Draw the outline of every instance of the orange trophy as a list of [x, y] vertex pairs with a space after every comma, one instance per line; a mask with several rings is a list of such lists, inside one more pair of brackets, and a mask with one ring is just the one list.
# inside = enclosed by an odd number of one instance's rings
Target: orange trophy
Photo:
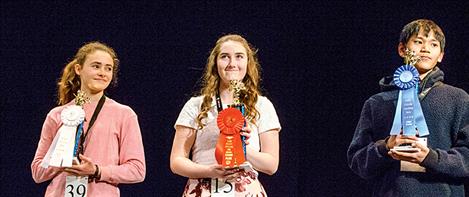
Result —
[[245, 124], [245, 120], [243, 116], [244, 109], [244, 105], [241, 103], [239, 98], [241, 94], [241, 91], [245, 90], [244, 84], [242, 82], [234, 80], [230, 82], [230, 89], [234, 91], [234, 103], [227, 108], [221, 111], [218, 115], [217, 120], [217, 124], [220, 130], [219, 138], [216, 146], [215, 155], [217, 162], [227, 168], [234, 168], [238, 167], [245, 162], [245, 145], [243, 139], [240, 134], [241, 129]]

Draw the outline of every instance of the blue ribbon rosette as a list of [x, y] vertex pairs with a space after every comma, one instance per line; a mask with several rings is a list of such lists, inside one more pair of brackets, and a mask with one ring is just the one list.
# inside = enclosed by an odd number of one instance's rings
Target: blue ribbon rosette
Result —
[[393, 124], [391, 130], [390, 135], [397, 135], [401, 134], [408, 136], [414, 135], [424, 136], [429, 135], [428, 127], [427, 126], [421, 107], [417, 93], [418, 89], [419, 75], [417, 70], [414, 66], [410, 65], [403, 65], [396, 70], [393, 77], [393, 80], [396, 86], [400, 88]]

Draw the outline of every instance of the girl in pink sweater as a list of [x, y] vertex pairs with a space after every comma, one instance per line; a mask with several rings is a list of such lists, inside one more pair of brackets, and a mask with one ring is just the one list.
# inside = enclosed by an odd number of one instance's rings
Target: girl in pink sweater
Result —
[[[73, 192], [69, 187], [65, 188], [67, 176], [90, 177], [87, 186], [87, 196], [120, 196], [117, 184], [122, 183], [135, 183], [144, 181], [146, 168], [145, 163], [143, 143], [136, 113], [129, 107], [121, 104], [105, 96], [104, 91], [111, 82], [115, 82], [118, 65], [118, 59], [113, 49], [99, 42], [91, 42], [81, 47], [71, 62], [66, 65], [58, 86], [58, 106], [49, 112], [43, 126], [40, 139], [34, 159], [31, 164], [32, 176], [35, 182], [39, 183], [50, 180], [45, 196], [58, 196], [63, 197], [65, 193]], [[74, 97], [78, 90], [85, 93], [90, 100], [82, 105], [85, 112], [85, 121], [83, 125], [83, 136], [80, 141], [79, 162], [75, 163], [70, 167], [60, 168], [50, 166], [44, 169], [41, 165], [50, 146], [57, 132], [62, 125], [61, 113], [64, 108], [70, 105], [74, 105]], [[94, 123], [90, 126], [91, 119], [96, 110], [96, 117]], [[100, 111], [97, 107], [99, 102], [103, 103]]]

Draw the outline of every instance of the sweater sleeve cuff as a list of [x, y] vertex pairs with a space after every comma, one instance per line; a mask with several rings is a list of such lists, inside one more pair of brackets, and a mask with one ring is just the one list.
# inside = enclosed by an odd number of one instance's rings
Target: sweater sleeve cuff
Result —
[[101, 166], [100, 168], [101, 172], [101, 176], [99, 180], [99, 181], [103, 181], [111, 183], [115, 182], [114, 181], [112, 177], [112, 168], [108, 166]]
[[379, 140], [375, 143], [377, 147], [378, 151], [382, 156], [387, 157], [388, 155], [389, 150], [386, 145], [387, 143], [386, 144], [386, 139], [384, 140]]
[[427, 168], [432, 168], [432, 166], [435, 166], [438, 162], [438, 153], [434, 150], [430, 149], [429, 152], [425, 158], [420, 165]]

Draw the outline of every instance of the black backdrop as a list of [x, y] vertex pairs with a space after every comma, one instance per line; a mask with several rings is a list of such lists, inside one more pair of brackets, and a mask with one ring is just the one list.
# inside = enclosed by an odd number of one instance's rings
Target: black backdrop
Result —
[[218, 37], [227, 33], [240, 33], [259, 49], [259, 57], [262, 67], [264, 92], [275, 105], [283, 128], [280, 135], [281, 153], [279, 171], [273, 176], [260, 176], [270, 196], [370, 196], [370, 187], [347, 167], [346, 152], [365, 99], [379, 91], [377, 81], [384, 75], [390, 74], [402, 63], [396, 52], [398, 36], [402, 26], [414, 19], [427, 18], [434, 20], [443, 28], [447, 39], [446, 53], [441, 68], [446, 72], [446, 82], [468, 91], [469, 4], [462, 2], [379, 2], [351, 1], [330, 2], [326, 0], [309, 2], [198, 2], [72, 2], [66, 3], [57, 1], [28, 3], [13, 1], [1, 1], [1, 50], [0, 59], [1, 115], [0, 122], [1, 160], [1, 196], [42, 196], [48, 183], [35, 184], [31, 177], [30, 164], [34, 155], [43, 122], [48, 111], [55, 106], [56, 84], [63, 67], [81, 45], [91, 40], [100, 40], [114, 47], [121, 61], [118, 87], [108, 90], [108, 95], [119, 102], [131, 106], [138, 114], [144, 141], [147, 169], [146, 179], [142, 184], [120, 185], [122, 196], [180, 196], [186, 179], [170, 172], [169, 157], [174, 131], [173, 125], [183, 104], [197, 89], [197, 84], [210, 49]]

